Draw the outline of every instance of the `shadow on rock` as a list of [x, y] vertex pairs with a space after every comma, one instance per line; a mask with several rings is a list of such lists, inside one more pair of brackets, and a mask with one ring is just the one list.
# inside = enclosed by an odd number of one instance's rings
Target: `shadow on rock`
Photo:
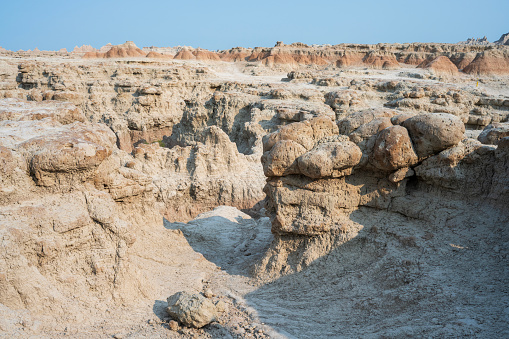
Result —
[[159, 300], [155, 300], [153, 307], [153, 311], [156, 316], [162, 321], [164, 321], [164, 319], [168, 317], [168, 315], [166, 311], [166, 309], [168, 306], [166, 301]]
[[[247, 303], [256, 310], [261, 321], [290, 337], [306, 338], [343, 337], [418, 337], [483, 336], [489, 333], [505, 331], [504, 321], [495, 315], [504, 312], [504, 303], [499, 298], [505, 294], [506, 264], [478, 245], [480, 240], [493, 243], [504, 241], [494, 232], [504, 217], [494, 214], [478, 212], [477, 218], [470, 215], [454, 221], [453, 231], [449, 228], [431, 226], [428, 221], [409, 218], [400, 214], [374, 209], [362, 208], [350, 215], [352, 219], [364, 226], [356, 237], [334, 248], [305, 267], [271, 282], [246, 295]], [[289, 248], [299, 249], [292, 242], [288, 240]], [[478, 286], [491, 286], [484, 290]]]

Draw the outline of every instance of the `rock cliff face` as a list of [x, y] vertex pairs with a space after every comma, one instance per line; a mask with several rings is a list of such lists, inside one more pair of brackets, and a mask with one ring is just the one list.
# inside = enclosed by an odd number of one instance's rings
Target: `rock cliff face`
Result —
[[[299, 43], [288, 45], [279, 42], [275, 47], [269, 48], [257, 47], [253, 49], [235, 48], [218, 52], [218, 53], [202, 49], [183, 48], [178, 50], [173, 58], [179, 60], [222, 61], [237, 62], [260, 62], [264, 65], [274, 67], [280, 65], [294, 66], [301, 65], [312, 65], [316, 66], [333, 65], [343, 68], [356, 67], [366, 67], [378, 69], [396, 69], [401, 67], [400, 63], [425, 67], [436, 59], [431, 68], [437, 72], [445, 72], [451, 75], [457, 75], [454, 67], [447, 62], [448, 58], [460, 70], [465, 69], [465, 73], [481, 75], [508, 75], [509, 53], [503, 37], [494, 45], [483, 40], [454, 44], [389, 44], [367, 45], [344, 44], [336, 45], [310, 46]], [[127, 42], [122, 45], [114, 46], [104, 51], [87, 51], [83, 58], [145, 57], [146, 53], [136, 47], [133, 42]], [[79, 51], [85, 51], [85, 45]], [[149, 57], [155, 57], [154, 52]]]
[[503, 34], [499, 39], [500, 40], [495, 41], [495, 44], [502, 45], [509, 45], [509, 33], [505, 33], [507, 34]]
[[[251, 54], [246, 57], [232, 57], [232, 55], [239, 55], [237, 51], [224, 51], [219, 54], [226, 60], [235, 60], [260, 61], [266, 65], [283, 64], [297, 65], [302, 64], [323, 65], [334, 64], [338, 67], [364, 67], [384, 69], [392, 69], [401, 67], [398, 63], [414, 65], [418, 65], [426, 61], [430, 62], [435, 59], [450, 58], [458, 69], [464, 69], [474, 58], [478, 59], [477, 64], [481, 64], [475, 74], [498, 75], [508, 75], [509, 71], [505, 65], [509, 59], [506, 46], [480, 45], [426, 44], [392, 44], [364, 45], [350, 45], [344, 44], [332, 46], [309, 46], [301, 44], [293, 45], [277, 45], [272, 48], [256, 48], [250, 51], [243, 51], [243, 55]], [[473, 73], [470, 69], [466, 73]], [[450, 70], [451, 66], [446, 66]]]
[[[395, 114], [389, 111], [376, 111], [371, 114], [352, 114], [338, 121], [337, 125], [328, 118], [314, 118], [304, 123], [294, 123], [283, 127], [264, 138], [264, 153], [262, 160], [265, 174], [268, 178], [264, 191], [267, 195], [267, 209], [272, 219], [272, 231], [276, 236], [273, 246], [257, 270], [273, 276], [298, 271], [327, 252], [358, 235], [362, 227], [353, 215], [366, 208], [402, 214], [410, 218], [438, 221], [448, 219], [443, 210], [433, 210], [454, 195], [458, 205], [453, 213], [469, 213], [468, 204], [487, 204], [498, 209], [501, 219], [509, 217], [504, 207], [509, 200], [507, 181], [509, 150], [506, 146], [506, 125], [490, 125], [478, 139], [498, 146], [486, 145], [464, 136], [465, 128], [461, 120], [453, 115], [441, 113], [423, 113], [412, 116]], [[434, 202], [424, 208], [423, 201]]]
[[[153, 193], [155, 187], [150, 177], [134, 168], [138, 161], [116, 147], [114, 133], [103, 124], [83, 122], [86, 118], [76, 106], [54, 102], [46, 102], [41, 105], [10, 99], [0, 101], [2, 120], [0, 124], [0, 203], [2, 207], [0, 218], [0, 238], [2, 242], [2, 258], [0, 262], [0, 303], [11, 309], [26, 309], [48, 321], [44, 326], [55, 326], [55, 319], [76, 320], [92, 309], [96, 312], [104, 312], [109, 305], [131, 304], [154, 293], [161, 293], [163, 287], [156, 281], [147, 278], [153, 268], [140, 258], [155, 258], [170, 265], [172, 253], [161, 250], [186, 241], [183, 237], [171, 232], [165, 232]], [[200, 268], [206, 270], [207, 265], [188, 247], [188, 254]], [[174, 251], [186, 251], [185, 246]]]

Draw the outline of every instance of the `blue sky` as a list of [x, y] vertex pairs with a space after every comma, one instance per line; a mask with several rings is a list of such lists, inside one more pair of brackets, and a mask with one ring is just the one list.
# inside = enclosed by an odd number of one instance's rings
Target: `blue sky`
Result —
[[455, 42], [486, 35], [490, 41], [497, 40], [501, 34], [509, 32], [509, 0], [497, 0], [471, 1], [467, 0], [389, 1], [354, 0], [342, 1], [312, 0], [272, 1], [261, 0], [255, 1], [235, 0], [198, 1], [194, 0], [170, 1], [144, 0], [132, 1], [90, 0], [86, 1], [76, 0], [3, 0], [0, 9], [0, 46], [12, 50], [39, 48], [45, 50], [71, 49], [76, 45], [88, 44], [97, 48], [108, 43], [119, 44], [131, 39], [140, 47], [153, 45], [161, 47], [183, 45], [206, 48], [211, 50], [235, 47], [273, 46], [276, 41], [313, 43], [317, 44], [399, 42]]

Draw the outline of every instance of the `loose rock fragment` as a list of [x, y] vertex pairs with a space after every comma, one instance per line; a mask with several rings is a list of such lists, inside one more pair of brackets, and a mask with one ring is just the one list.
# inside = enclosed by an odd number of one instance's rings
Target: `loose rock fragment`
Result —
[[186, 292], [178, 292], [167, 299], [168, 305], [167, 311], [169, 315], [183, 324], [191, 327], [200, 328], [218, 319], [216, 306], [211, 301], [200, 294], [190, 294]]
[[178, 331], [179, 330], [179, 326], [178, 322], [174, 320], [170, 320], [169, 322], [169, 326], [170, 330], [174, 331]]

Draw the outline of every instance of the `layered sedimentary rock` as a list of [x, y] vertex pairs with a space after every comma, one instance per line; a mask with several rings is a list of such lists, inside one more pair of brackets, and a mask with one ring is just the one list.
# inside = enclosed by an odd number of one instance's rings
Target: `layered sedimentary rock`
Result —
[[462, 70], [468, 74], [479, 75], [483, 74], [488, 75], [505, 75], [509, 74], [509, 50], [491, 50], [487, 51], [477, 54], [474, 60]]
[[174, 58], [170, 55], [166, 55], [153, 51], [151, 51], [147, 53], [146, 57], [149, 58], [162, 58], [170, 59]]
[[171, 148], [161, 147], [156, 143], [149, 145], [141, 144], [133, 150], [134, 156], [139, 162], [132, 167], [152, 176], [157, 189], [157, 199], [165, 204], [161, 212], [169, 221], [186, 221], [200, 213], [211, 209], [219, 205], [226, 205], [235, 206], [240, 209], [253, 207], [263, 196], [260, 183], [265, 179], [259, 168], [258, 157], [248, 156], [238, 152], [236, 145], [230, 141], [227, 134], [214, 125], [206, 128], [195, 137], [195, 141], [189, 146], [176, 146]]
[[[357, 44], [321, 45], [310, 46], [300, 43], [286, 45], [280, 42], [271, 48], [235, 48], [218, 52], [209, 51], [204, 49], [194, 49], [189, 47], [169, 49], [176, 60], [224, 61], [237, 62], [260, 62], [264, 65], [274, 67], [281, 65], [291, 66], [304, 65], [324, 66], [329, 65], [334, 65], [341, 68], [356, 67], [366, 67], [378, 69], [395, 69], [400, 68], [400, 64], [419, 65], [423, 67], [430, 68], [437, 73], [456, 74], [456, 70], [447, 59], [453, 62], [456, 68], [470, 74], [495, 75], [505, 75], [509, 73], [507, 65], [509, 58], [508, 50], [502, 37], [499, 44], [490, 44], [392, 44], [362, 45]], [[83, 58], [145, 57], [146, 53], [136, 47], [132, 41], [118, 46], [106, 46], [98, 51], [92, 50], [88, 51], [88, 45], [78, 49], [74, 52], [87, 52]], [[146, 49], [149, 51], [164, 50], [152, 47]]]
[[433, 73], [449, 75], [453, 76], [458, 74], [458, 68], [447, 56], [441, 56], [434, 59], [429, 62], [425, 61], [418, 66], [426, 69], [430, 69]]
[[83, 58], [111, 58], [134, 57], [145, 57], [147, 54], [140, 49], [131, 41], [127, 41], [126, 43], [119, 45], [113, 46], [106, 51], [101, 51], [103, 48], [97, 52], [95, 51], [86, 52]]
[[[147, 62], [114, 63], [104, 60], [90, 60], [90, 65], [56, 64], [49, 62], [6, 63], [0, 96], [25, 98], [41, 102], [48, 100], [70, 101], [79, 107], [89, 121], [106, 123], [116, 134], [118, 148], [131, 153], [137, 148], [161, 154], [176, 146], [188, 149], [183, 154], [192, 166], [178, 170], [175, 165], [146, 165], [147, 171], [171, 169], [163, 175], [170, 178], [177, 170], [180, 180], [187, 182], [185, 189], [173, 193], [174, 185], [165, 184], [169, 179], [155, 181], [162, 184], [157, 200], [165, 202], [168, 211], [163, 214], [171, 220], [186, 220], [220, 203], [247, 209], [263, 198], [263, 186], [262, 165], [254, 171], [256, 161], [262, 154], [262, 136], [273, 131], [278, 125], [307, 120], [322, 115], [338, 120], [352, 113], [369, 116], [368, 107], [388, 107], [377, 118], [389, 118], [398, 113], [413, 114], [417, 110], [424, 112], [441, 112], [455, 115], [472, 128], [483, 128], [489, 124], [507, 121], [506, 98], [456, 86], [427, 83], [402, 76], [396, 79], [359, 78], [345, 70], [338, 73], [337, 69], [313, 71], [297, 64], [282, 83], [279, 78], [260, 81], [252, 72], [267, 72], [268, 67], [247, 65], [238, 68], [244, 75], [241, 81], [217, 78], [217, 74], [225, 74], [223, 67], [231, 67], [220, 63], [198, 64], [191, 66], [184, 63], [160, 64], [157, 57]], [[218, 126], [236, 146], [239, 158], [247, 159], [241, 167], [229, 168], [227, 177], [238, 178], [238, 190], [233, 189], [233, 181], [223, 180], [217, 175], [209, 176], [208, 172], [194, 171], [194, 149], [203, 144], [199, 139], [204, 129], [212, 124]], [[387, 126], [387, 119], [374, 121], [355, 132], [354, 138], [363, 140], [359, 147], [367, 147], [367, 136], [372, 130]], [[198, 182], [216, 192], [222, 192], [219, 199], [215, 193], [203, 199], [193, 193]], [[152, 151], [153, 145], [146, 145], [158, 142], [161, 150]], [[209, 143], [205, 148], [212, 149], [216, 147]], [[364, 154], [360, 162], [369, 161]], [[237, 49], [238, 53], [246, 53], [244, 49]], [[247, 175], [250, 171], [257, 176]]]

